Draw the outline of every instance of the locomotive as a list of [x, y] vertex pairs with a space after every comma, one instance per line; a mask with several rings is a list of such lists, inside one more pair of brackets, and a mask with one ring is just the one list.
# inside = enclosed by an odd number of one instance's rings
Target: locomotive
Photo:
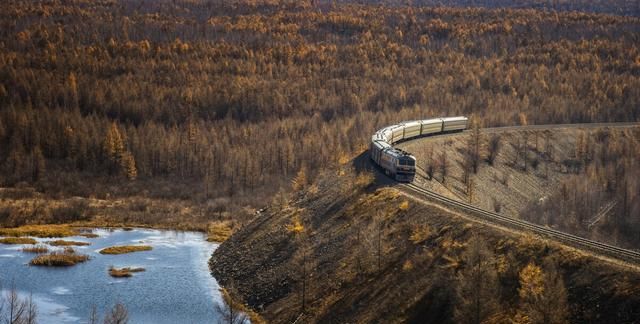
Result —
[[398, 142], [413, 139], [418, 137], [436, 134], [462, 131], [467, 128], [468, 118], [461, 116], [455, 117], [439, 118], [404, 122], [399, 124], [386, 127], [379, 130], [372, 136], [370, 147], [370, 156], [374, 163], [384, 169], [385, 173], [396, 180], [402, 182], [412, 182], [415, 176], [416, 162], [415, 157], [409, 153], [398, 148], [392, 146]]

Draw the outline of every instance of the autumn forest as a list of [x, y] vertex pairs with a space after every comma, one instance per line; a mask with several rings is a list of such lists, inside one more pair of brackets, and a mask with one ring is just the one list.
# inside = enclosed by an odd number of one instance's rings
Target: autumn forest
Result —
[[319, 169], [343, 163], [366, 148], [369, 135], [378, 127], [403, 120], [438, 115], [476, 115], [485, 126], [518, 124], [523, 114], [531, 124], [639, 120], [640, 84], [640, 19], [634, 17], [547, 10], [387, 6], [320, 1], [119, 1], [7, 1], [0, 3], [0, 161], [2, 186], [32, 185], [49, 194], [105, 197], [143, 193], [152, 196], [172, 196], [200, 200], [224, 196], [237, 205], [256, 205], [250, 198], [268, 197], [289, 186], [291, 180], [302, 168], [311, 180]]

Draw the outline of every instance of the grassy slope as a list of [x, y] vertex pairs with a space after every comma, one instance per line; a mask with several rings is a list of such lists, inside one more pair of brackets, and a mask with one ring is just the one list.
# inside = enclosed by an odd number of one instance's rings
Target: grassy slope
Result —
[[[510, 316], [517, 304], [517, 273], [530, 261], [541, 264], [544, 257], [554, 258], [559, 264], [565, 280], [571, 305], [571, 322], [627, 322], [640, 317], [640, 275], [630, 269], [619, 267], [531, 237], [523, 236], [468, 222], [463, 218], [437, 207], [418, 203], [392, 189], [377, 189], [360, 190], [348, 184], [352, 178], [338, 180], [332, 175], [324, 175], [319, 181], [317, 189], [294, 197], [289, 205], [272, 207], [238, 232], [216, 250], [210, 262], [212, 272], [223, 286], [233, 283], [246, 302], [268, 320], [278, 323], [293, 322], [299, 315], [300, 308], [301, 238], [289, 230], [296, 219], [300, 220], [309, 235], [307, 242], [310, 250], [307, 266], [310, 270], [307, 292], [307, 313], [302, 319], [312, 322], [374, 322], [451, 322], [453, 306], [456, 302], [453, 289], [455, 274], [462, 266], [461, 255], [470, 236], [475, 232], [488, 242], [504, 267], [499, 275], [503, 288], [501, 297], [506, 316]], [[381, 270], [377, 269], [375, 220], [383, 216]], [[426, 240], [416, 244], [409, 239], [416, 228], [427, 228]], [[408, 199], [408, 209], [400, 207]]]

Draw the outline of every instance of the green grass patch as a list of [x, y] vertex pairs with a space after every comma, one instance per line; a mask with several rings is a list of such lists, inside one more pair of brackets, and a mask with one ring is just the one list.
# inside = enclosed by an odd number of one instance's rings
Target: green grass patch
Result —
[[51, 241], [47, 242], [49, 245], [54, 246], [87, 246], [91, 244], [92, 243], [77, 241], [76, 241], [56, 240], [55, 241]]
[[144, 251], [148, 251], [152, 250], [152, 246], [138, 245], [129, 245], [125, 246], [114, 246], [103, 249], [99, 251], [99, 253], [104, 254], [113, 254], [111, 255], [130, 253]]
[[128, 277], [132, 277], [133, 273], [146, 271], [145, 270], [144, 268], [133, 268], [129, 267], [121, 268], [110, 267], [108, 273], [113, 277], [119, 278]]
[[37, 242], [36, 240], [32, 238], [18, 237], [6, 237], [8, 238], [4, 238], [0, 239], [0, 244], [36, 244]]
[[53, 252], [48, 254], [44, 254], [37, 256], [30, 261], [30, 264], [36, 266], [46, 266], [59, 267], [72, 266], [85, 261], [89, 260], [89, 256], [82, 254], [77, 254], [71, 249], [65, 249], [65, 252]]
[[47, 246], [42, 244], [38, 244], [38, 245], [28, 247], [24, 247], [22, 250], [23, 252], [28, 253], [35, 253], [40, 254], [47, 253], [49, 250]]
[[78, 234], [77, 229], [73, 228], [68, 225], [27, 225], [13, 228], [0, 228], [0, 236], [4, 236], [21, 237], [27, 236], [43, 238], [64, 237], [73, 236]]

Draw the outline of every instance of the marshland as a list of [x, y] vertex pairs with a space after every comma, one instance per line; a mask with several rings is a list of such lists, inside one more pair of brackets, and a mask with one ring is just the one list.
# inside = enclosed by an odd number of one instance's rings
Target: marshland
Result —
[[[38, 323], [74, 323], [87, 321], [94, 306], [102, 318], [105, 310], [110, 309], [115, 301], [126, 305], [131, 323], [177, 323], [186, 317], [198, 323], [217, 318], [222, 299], [217, 282], [209, 273], [206, 262], [217, 245], [207, 241], [206, 233], [186, 232], [134, 228], [129, 230], [119, 229], [83, 229], [78, 233], [76, 228], [69, 227], [61, 231], [62, 227], [55, 228], [58, 232], [68, 234], [63, 243], [51, 238], [40, 238], [48, 229], [41, 227], [33, 227], [26, 229], [16, 229], [10, 233], [16, 235], [20, 232], [27, 232], [34, 236], [10, 237], [0, 237], [10, 239], [32, 239], [24, 242], [36, 244], [0, 244], [0, 283], [5, 290], [14, 285], [21, 297], [28, 297], [31, 293], [38, 308]], [[100, 254], [101, 250], [115, 247], [119, 251], [128, 246], [133, 246], [144, 251], [121, 254]]]

